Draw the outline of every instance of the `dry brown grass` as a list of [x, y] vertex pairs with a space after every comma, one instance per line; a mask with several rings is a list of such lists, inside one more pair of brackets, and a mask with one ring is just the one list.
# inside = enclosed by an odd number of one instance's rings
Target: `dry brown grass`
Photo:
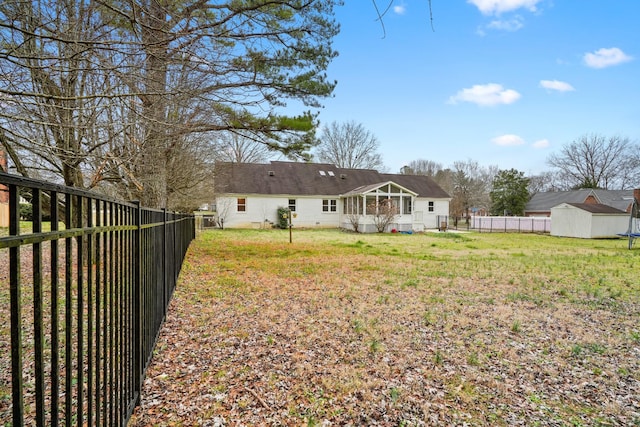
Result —
[[532, 235], [444, 234], [402, 235], [359, 235], [325, 231], [295, 231], [293, 244], [288, 244], [288, 234], [276, 231], [225, 231], [203, 233], [192, 245], [144, 387], [142, 403], [130, 424], [135, 426], [212, 425], [407, 425], [640, 425], [640, 290], [638, 286], [638, 251], [628, 251], [624, 241], [583, 241]]

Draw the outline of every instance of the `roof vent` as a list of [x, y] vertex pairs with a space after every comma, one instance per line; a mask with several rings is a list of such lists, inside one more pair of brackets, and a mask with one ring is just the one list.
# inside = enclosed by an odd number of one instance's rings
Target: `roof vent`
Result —
[[346, 179], [346, 174], [340, 174], [340, 178], [342, 179]]
[[271, 170], [269, 170], [268, 173], [269, 176], [274, 176], [275, 174], [275, 172]]

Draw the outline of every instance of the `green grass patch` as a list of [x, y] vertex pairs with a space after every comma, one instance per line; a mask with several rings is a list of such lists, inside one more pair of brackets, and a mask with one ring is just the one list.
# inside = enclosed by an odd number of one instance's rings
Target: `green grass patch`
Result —
[[[130, 425], [192, 425], [212, 414], [242, 425], [256, 425], [268, 418], [273, 425], [414, 425], [433, 420], [433, 425], [548, 425], [587, 425], [595, 419], [614, 425], [633, 425], [635, 409], [626, 403], [640, 381], [638, 362], [640, 295], [637, 277], [640, 249], [629, 251], [625, 240], [590, 240], [557, 238], [544, 235], [471, 233], [359, 234], [328, 230], [294, 230], [292, 244], [287, 230], [212, 230], [201, 233], [191, 245], [154, 359], [147, 373], [142, 408]], [[9, 298], [4, 282], [0, 287], [0, 299]], [[164, 396], [174, 396], [173, 400], [157, 403]], [[149, 412], [151, 403], [163, 410]]]

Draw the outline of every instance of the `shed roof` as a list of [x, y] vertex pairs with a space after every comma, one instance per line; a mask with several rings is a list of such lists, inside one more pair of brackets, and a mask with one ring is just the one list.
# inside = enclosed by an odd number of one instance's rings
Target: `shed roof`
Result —
[[247, 194], [290, 195], [298, 196], [307, 195], [318, 195], [337, 196], [345, 194], [360, 187], [376, 185], [390, 181], [416, 193], [418, 197], [443, 198], [451, 197], [430, 178], [425, 176], [402, 175], [396, 174], [383, 174], [371, 169], [351, 169], [339, 168], [332, 164], [318, 163], [301, 163], [293, 162], [273, 161], [268, 164], [236, 163], [217, 163], [215, 167], [215, 174], [214, 185], [216, 193]]
[[567, 205], [573, 206], [580, 209], [591, 213], [602, 214], [627, 214], [626, 212], [608, 205], [603, 204], [583, 203], [567, 203]]

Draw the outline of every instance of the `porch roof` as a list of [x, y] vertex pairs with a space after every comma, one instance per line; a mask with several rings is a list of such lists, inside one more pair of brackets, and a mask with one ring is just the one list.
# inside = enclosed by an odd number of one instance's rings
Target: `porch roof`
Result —
[[386, 186], [390, 184], [401, 189], [403, 193], [407, 193], [417, 197], [417, 193], [400, 185], [393, 181], [387, 181], [385, 182], [372, 184], [361, 186], [350, 191], [343, 195], [346, 196], [363, 195], [374, 191], [382, 187]]

